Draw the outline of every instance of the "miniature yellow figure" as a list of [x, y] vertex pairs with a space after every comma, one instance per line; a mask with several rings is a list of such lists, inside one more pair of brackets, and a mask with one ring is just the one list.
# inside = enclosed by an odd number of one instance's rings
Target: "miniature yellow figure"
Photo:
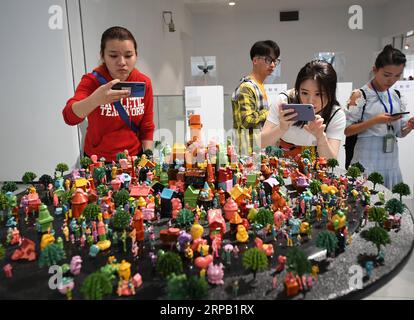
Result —
[[191, 228], [190, 233], [192, 237], [193, 241], [202, 237], [204, 232], [204, 230], [203, 226], [199, 224], [198, 220], [197, 218]]
[[319, 272], [319, 267], [317, 265], [313, 265], [311, 269], [312, 276], [316, 278], [316, 277]]
[[112, 166], [111, 174], [111, 178], [114, 179], [116, 179], [117, 175], [117, 168], [114, 164], [114, 166]]
[[64, 224], [63, 228], [62, 229], [63, 234], [65, 238], [65, 241], [68, 242], [69, 240], [69, 229], [67, 225], [68, 224]]
[[316, 205], [315, 209], [316, 213], [316, 219], [318, 222], [321, 221], [322, 217], [322, 214], [321, 205]]
[[127, 281], [130, 279], [131, 271], [131, 264], [128, 262], [124, 260], [121, 260], [123, 261], [119, 264], [118, 273], [120, 280], [124, 280]]
[[42, 251], [49, 245], [55, 242], [55, 237], [54, 239], [53, 235], [47, 233], [42, 236], [40, 246], [41, 251]]
[[249, 236], [244, 225], [240, 224], [237, 227], [236, 239], [238, 242], [245, 243], [249, 240]]
[[65, 190], [68, 191], [69, 191], [71, 186], [71, 182], [70, 179], [66, 179], [65, 182]]

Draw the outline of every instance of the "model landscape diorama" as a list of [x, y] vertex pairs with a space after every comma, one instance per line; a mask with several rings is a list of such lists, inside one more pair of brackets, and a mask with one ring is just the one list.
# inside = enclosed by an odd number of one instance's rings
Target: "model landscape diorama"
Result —
[[[322, 251], [323, 261], [329, 261], [352, 246], [353, 232], [361, 232], [368, 246], [375, 246], [378, 255], [363, 265], [368, 278], [376, 267], [385, 261], [383, 248], [390, 243], [389, 231], [400, 228], [402, 215], [405, 210], [401, 197], [410, 194], [408, 186], [402, 182], [391, 190], [401, 196], [386, 201], [382, 192], [378, 193], [379, 202], [371, 204], [371, 195], [384, 178], [376, 172], [368, 176], [374, 187], [371, 191], [362, 176], [363, 166], [356, 164], [341, 175], [334, 173], [338, 160], [318, 158], [307, 149], [295, 158], [284, 158], [282, 149], [270, 146], [260, 154], [239, 158], [230, 142], [225, 145], [201, 142], [201, 117], [194, 115], [190, 118], [191, 138], [187, 145], [162, 146], [157, 160], [150, 151], [139, 157], [130, 157], [127, 150], [119, 154], [117, 163], [105, 164], [105, 159], [82, 157], [81, 168], [64, 175], [70, 170], [64, 162], [56, 166], [54, 178], [44, 173], [35, 184], [36, 174], [28, 171], [21, 177], [24, 183], [30, 185], [26, 192], [15, 196], [16, 185], [12, 182], [5, 183], [0, 194], [0, 265], [3, 269], [2, 286], [7, 289], [5, 298], [26, 298], [109, 299], [128, 296], [140, 299], [215, 299], [209, 294], [212, 288], [222, 285], [228, 299], [243, 298], [242, 280], [250, 284], [249, 290], [255, 290], [256, 275], [264, 271], [273, 270], [268, 284], [272, 291], [279, 289], [278, 283], [284, 283], [280, 297], [294, 297], [313, 288], [321, 271], [321, 260], [313, 260], [308, 257]], [[56, 266], [62, 277], [54, 288], [50, 287], [50, 266]], [[255, 161], [261, 164], [257, 169]]]

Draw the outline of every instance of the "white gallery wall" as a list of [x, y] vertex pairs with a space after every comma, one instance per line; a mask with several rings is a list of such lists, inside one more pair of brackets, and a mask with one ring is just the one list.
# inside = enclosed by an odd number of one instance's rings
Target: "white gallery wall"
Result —
[[349, 7], [321, 8], [299, 10], [299, 21], [280, 22], [278, 14], [279, 10], [276, 1], [273, 10], [262, 11], [258, 0], [257, 10], [250, 12], [245, 12], [225, 10], [219, 12], [194, 15], [193, 37], [194, 41], [195, 55], [215, 55], [217, 60], [218, 83], [224, 86], [224, 91], [228, 93], [234, 90], [240, 78], [251, 71], [251, 63], [249, 52], [253, 43], [259, 40], [271, 39], [277, 42], [281, 49], [281, 74], [280, 83], [287, 83], [288, 87], [293, 86], [297, 73], [304, 64], [312, 59], [316, 53], [326, 51], [344, 52], [346, 60], [346, 66], [342, 81], [347, 82], [353, 82], [355, 86], [362, 86], [369, 78], [369, 72], [373, 54], [379, 49], [381, 29], [384, 17], [383, 7], [363, 7], [363, 30], [349, 30], [348, 21], [351, 15], [347, 12]]

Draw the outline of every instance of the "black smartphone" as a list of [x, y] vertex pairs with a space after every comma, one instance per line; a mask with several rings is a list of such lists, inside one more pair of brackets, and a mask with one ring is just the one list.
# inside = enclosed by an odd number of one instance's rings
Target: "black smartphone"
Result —
[[118, 82], [110, 89], [115, 90], [129, 90], [130, 92], [130, 97], [144, 97], [145, 95], [145, 82]]
[[408, 111], [404, 112], [393, 113], [391, 116], [395, 116], [396, 117], [401, 115], [405, 115], [411, 113]]
[[294, 109], [294, 110], [298, 115], [293, 119], [291, 120], [298, 121], [313, 121], [315, 118], [314, 106], [310, 104], [283, 104], [282, 107], [285, 110], [290, 109]]

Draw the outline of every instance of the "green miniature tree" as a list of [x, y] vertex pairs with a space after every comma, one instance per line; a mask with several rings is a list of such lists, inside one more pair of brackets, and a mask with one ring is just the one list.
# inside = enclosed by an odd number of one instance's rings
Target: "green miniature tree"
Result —
[[45, 247], [41, 253], [39, 259], [39, 266], [41, 267], [46, 266], [50, 267], [51, 265], [55, 265], [59, 263], [62, 260], [66, 258], [65, 253], [65, 251], [58, 245], [53, 243]]
[[384, 183], [384, 179], [382, 175], [380, 173], [376, 172], [372, 172], [368, 177], [368, 181], [371, 181], [373, 184], [373, 190], [375, 191], [377, 183], [378, 184], [382, 184]]
[[207, 299], [208, 295], [208, 291], [209, 287], [207, 281], [203, 278], [196, 276], [192, 276], [188, 279], [186, 274], [182, 274], [178, 275], [172, 274], [168, 277], [167, 288], [167, 295], [168, 299], [177, 300], [202, 300]]
[[392, 192], [400, 195], [400, 200], [402, 203], [402, 196], [407, 196], [411, 194], [410, 187], [406, 184], [401, 182], [401, 183], [396, 184], [392, 189]]
[[65, 163], [58, 163], [56, 166], [55, 171], [59, 172], [62, 174], [59, 176], [63, 177], [64, 172], [69, 170], [69, 168], [67, 164]]
[[388, 216], [388, 215], [387, 211], [383, 208], [382, 207], [372, 206], [368, 211], [368, 217], [369, 221], [375, 222], [376, 226], [379, 226], [383, 224], [383, 222], [387, 220]]
[[264, 227], [266, 227], [268, 225], [273, 225], [274, 221], [273, 211], [263, 208], [260, 208], [255, 216], [255, 217], [254, 221], [259, 224], [260, 224]]
[[125, 154], [126, 153], [120, 152], [122, 153], [118, 153], [116, 156], [117, 161], [119, 161], [121, 159], [126, 159], [127, 158]]
[[0, 192], [0, 210], [6, 210], [8, 207], [8, 199], [4, 193], [2, 192]]
[[89, 221], [96, 221], [98, 218], [98, 216], [101, 211], [100, 206], [96, 204], [90, 203], [85, 207], [85, 208], [82, 214], [88, 222]]
[[265, 253], [257, 248], [249, 248], [243, 255], [243, 267], [246, 269], [250, 269], [253, 273], [253, 278], [256, 279], [256, 275], [258, 271], [260, 271], [265, 270], [268, 266], [268, 261]]
[[45, 174], [43, 175], [39, 178], [39, 182], [42, 186], [43, 184], [44, 190], [48, 190], [48, 185], [51, 183], [53, 183], [53, 178], [49, 175]]
[[334, 158], [331, 158], [327, 160], [327, 165], [330, 169], [331, 167], [331, 172], [333, 173], [335, 167], [339, 166], [339, 164], [338, 160]]
[[158, 257], [157, 266], [157, 272], [164, 278], [166, 278], [173, 273], [178, 275], [179, 274], [183, 273], [183, 268], [182, 261], [179, 255], [173, 252], [167, 252], [163, 254], [162, 254]]
[[178, 225], [184, 226], [192, 224], [194, 221], [194, 215], [192, 211], [188, 209], [184, 208], [177, 213], [176, 221], [177, 220]]
[[109, 276], [102, 271], [98, 271], [91, 274], [86, 278], [81, 287], [80, 291], [86, 299], [91, 300], [101, 300], [106, 295], [112, 293], [112, 288], [113, 290], [112, 283]]
[[383, 245], [384, 246], [392, 242], [391, 241], [388, 233], [384, 228], [377, 226], [370, 228], [367, 232], [363, 234], [364, 239], [371, 242], [376, 246], [378, 251], [377, 255], [379, 256], [380, 254], [381, 245]]
[[69, 189], [68, 191], [61, 192], [58, 196], [62, 204], [69, 205], [70, 201], [71, 201], [74, 191], [73, 189]]
[[318, 195], [320, 191], [321, 193], [321, 188], [322, 182], [316, 179], [312, 179], [310, 183], [309, 188], [313, 195]]
[[405, 206], [402, 202], [395, 198], [393, 198], [388, 201], [387, 201], [385, 205], [385, 209], [392, 215], [398, 214], [402, 214], [404, 212]]
[[33, 184], [33, 182], [37, 176], [35, 173], [28, 171], [27, 173], [26, 171], [22, 177], [22, 182], [25, 184]]
[[5, 247], [1, 244], [0, 245], [0, 261], [4, 259], [6, 250], [5, 251]]
[[296, 247], [292, 247], [288, 252], [286, 256], [287, 260], [286, 261], [287, 272], [292, 272], [302, 277], [302, 275], [306, 274], [311, 272], [311, 264], [304, 252]]
[[2, 185], [1, 191], [5, 193], [9, 192], [13, 192], [17, 190], [18, 188], [15, 182], [11, 181], [6, 181], [8, 182], [4, 182], [3, 187]]
[[279, 158], [283, 156], [283, 150], [275, 146], [269, 146], [265, 148], [265, 152], [268, 157], [275, 157]]
[[316, 240], [316, 246], [319, 248], [326, 249], [327, 251], [327, 257], [329, 257], [333, 255], [338, 247], [338, 240], [335, 234], [331, 231], [326, 230], [319, 233]]
[[125, 230], [129, 227], [131, 219], [129, 212], [125, 211], [123, 207], [118, 207], [112, 221], [114, 229], [121, 230], [121, 231]]
[[95, 181], [96, 181], [98, 185], [101, 185], [103, 180], [106, 176], [106, 171], [104, 167], [96, 167], [98, 168], [94, 168], [93, 173], [93, 177]]
[[347, 171], [346, 175], [350, 177], [354, 180], [359, 176], [361, 175], [361, 172], [359, 168], [354, 166], [350, 166]]
[[365, 168], [361, 163], [357, 162], [351, 165], [358, 168], [359, 168], [360, 172], [363, 173], [365, 172]]
[[96, 187], [96, 189], [99, 197], [101, 197], [106, 196], [109, 190], [109, 189], [105, 184], [101, 184]]
[[92, 164], [92, 160], [87, 156], [85, 156], [80, 159], [80, 164], [83, 169], [85, 169], [89, 168], [89, 165]]
[[116, 207], [123, 206], [127, 203], [128, 203], [129, 195], [130, 197], [128, 190], [124, 189], [121, 189], [114, 194], [114, 200]]

